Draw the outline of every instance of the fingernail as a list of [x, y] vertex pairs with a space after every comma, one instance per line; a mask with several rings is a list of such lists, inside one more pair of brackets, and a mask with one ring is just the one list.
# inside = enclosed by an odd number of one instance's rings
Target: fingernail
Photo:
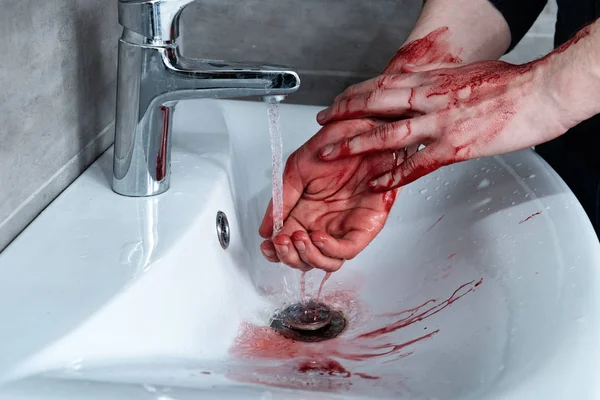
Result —
[[306, 250], [306, 246], [305, 246], [304, 242], [300, 241], [294, 241], [294, 244], [296, 248], [299, 252], [304, 252]]
[[277, 252], [283, 255], [287, 254], [289, 250], [287, 245], [278, 245], [276, 244], [275, 246], [277, 250]]
[[323, 121], [325, 118], [326, 114], [326, 110], [324, 110], [320, 111], [317, 115], [317, 120], [319, 121]]
[[330, 144], [326, 146], [321, 150], [321, 155], [322, 157], [326, 157], [332, 153], [334, 146], [331, 144]]
[[268, 257], [272, 257], [276, 256], [276, 253], [274, 251], [265, 249], [261, 249], [264, 255]]
[[324, 243], [322, 242], [314, 242], [315, 246], [317, 246], [317, 247], [322, 249], [324, 247]]

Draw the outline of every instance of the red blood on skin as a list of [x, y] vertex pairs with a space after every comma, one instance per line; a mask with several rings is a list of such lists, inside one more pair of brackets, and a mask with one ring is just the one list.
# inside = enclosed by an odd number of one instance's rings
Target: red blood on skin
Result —
[[384, 193], [383, 194], [383, 200], [385, 209], [388, 213], [390, 211], [393, 205], [397, 195], [397, 191], [395, 190], [391, 190]]
[[463, 61], [458, 56], [451, 53], [448, 39], [450, 35], [450, 29], [446, 26], [436, 29], [424, 37], [413, 41], [401, 47], [387, 65], [384, 71], [398, 71], [402, 65], [409, 64], [425, 64], [435, 62], [459, 63]]
[[[573, 45], [577, 43], [582, 39], [586, 37], [591, 34], [591, 26], [587, 25], [574, 35], [570, 40], [566, 42], [562, 45], [557, 48], [549, 54], [559, 54], [565, 51]], [[543, 57], [546, 58], [547, 56]]]
[[[497, 61], [484, 61], [473, 63], [458, 69], [448, 69], [435, 74], [436, 84], [425, 93], [426, 98], [437, 96], [448, 96], [448, 107], [441, 112], [438, 126], [442, 127], [455, 126], [448, 134], [451, 142], [460, 144], [455, 146], [453, 155], [447, 154], [447, 162], [463, 161], [469, 158], [474, 151], [496, 138], [506, 125], [516, 114], [515, 104], [518, 98], [506, 96], [511, 84], [517, 82], [518, 78], [530, 75], [527, 79], [531, 80], [532, 70], [538, 65], [546, 62], [551, 55], [561, 53], [591, 33], [589, 26], [580, 31], [569, 41], [544, 57], [522, 65], [515, 65]], [[475, 118], [463, 122], [450, 120], [449, 111], [457, 107], [472, 106], [478, 103], [482, 105]], [[418, 174], [410, 173], [419, 177], [431, 170], [442, 165], [438, 162], [433, 162], [419, 169]], [[473, 129], [478, 120], [486, 124], [485, 132], [481, 133], [481, 129]], [[412, 182], [413, 176], [403, 177], [404, 184]], [[466, 89], [470, 90], [468, 96], [464, 98], [464, 93]], [[487, 104], [483, 104], [485, 100], [490, 100]], [[467, 138], [463, 139], [466, 134]]]
[[350, 150], [349, 141], [345, 140], [343, 140], [340, 149], [340, 157], [345, 157], [350, 155]]
[[[413, 109], [413, 100], [415, 92], [414, 88], [411, 88], [411, 92], [408, 101], [409, 107], [409, 111], [412, 111]], [[410, 126], [409, 128], [409, 133], [410, 131]]]

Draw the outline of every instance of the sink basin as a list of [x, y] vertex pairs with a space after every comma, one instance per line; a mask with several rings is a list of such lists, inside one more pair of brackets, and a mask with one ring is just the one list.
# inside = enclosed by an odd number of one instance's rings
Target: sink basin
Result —
[[[313, 344], [289, 341], [267, 327], [274, 312], [298, 300], [300, 272], [266, 261], [260, 256], [257, 229], [270, 195], [270, 152], [265, 104], [219, 100], [182, 101], [174, 117], [172, 180], [169, 192], [150, 198], [126, 198], [110, 190], [112, 151], [107, 152], [53, 202], [0, 256], [0, 399], [144, 399], [173, 400], [212, 398], [292, 399], [374, 398], [415, 399], [589, 399], [599, 397], [600, 343], [597, 339], [600, 326], [600, 246], [582, 208], [560, 178], [531, 150], [449, 166], [403, 188], [383, 231], [360, 256], [346, 263], [324, 286], [322, 299], [343, 314], [348, 326], [337, 338]], [[286, 156], [317, 131], [315, 106], [281, 105], [281, 112]], [[219, 245], [215, 224], [217, 211], [223, 211], [229, 220], [231, 240], [226, 251]], [[314, 296], [324, 274], [318, 270], [307, 273], [307, 293]]]

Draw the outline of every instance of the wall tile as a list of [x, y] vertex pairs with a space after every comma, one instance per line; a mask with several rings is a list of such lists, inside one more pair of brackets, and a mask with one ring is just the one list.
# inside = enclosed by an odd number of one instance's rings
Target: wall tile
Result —
[[203, 0], [190, 5], [182, 17], [182, 31], [185, 38], [183, 45], [184, 54], [194, 57], [234, 60], [264, 61], [289, 64], [303, 70], [329, 70], [362, 73], [374, 73], [381, 70], [389, 58], [404, 41], [419, 15], [421, 0], [383, 0], [373, 1], [351, 0], [246, 0], [242, 1], [228, 0]]
[[[97, 136], [103, 131], [109, 138], [112, 131], [106, 129], [114, 120], [116, 64], [116, 50], [119, 33], [116, 1], [73, 0], [38, 1], [34, 0], [0, 0], [0, 37], [9, 38], [1, 44], [3, 57], [0, 63], [0, 85], [2, 92], [0, 99], [0, 250], [71, 181], [67, 180], [58, 185], [48, 182], [50, 178], [92, 142], [95, 147], [86, 150], [87, 157], [76, 158], [66, 176], [76, 176], [109, 145], [111, 141]], [[36, 208], [26, 207], [25, 201], [30, 201], [33, 194], [38, 196]], [[18, 214], [27, 208], [25, 214]]]

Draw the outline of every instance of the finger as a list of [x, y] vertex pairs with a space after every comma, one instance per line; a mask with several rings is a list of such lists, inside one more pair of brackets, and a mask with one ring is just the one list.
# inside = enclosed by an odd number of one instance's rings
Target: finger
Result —
[[263, 255], [268, 261], [273, 262], [280, 262], [280, 261], [277, 255], [274, 245], [271, 240], [266, 240], [261, 243], [260, 247]]
[[441, 62], [436, 63], [431, 63], [418, 65], [412, 64], [406, 64], [401, 67], [401, 71], [404, 73], [412, 73], [425, 72], [440, 69], [454, 68], [458, 67], [463, 66], [463, 64], [457, 63]]
[[376, 77], [351, 86], [335, 98], [335, 102], [354, 96], [371, 92], [380, 89], [396, 89], [417, 87], [422, 83], [423, 79], [419, 74], [390, 74], [388, 75], [380, 75]]
[[[295, 152], [287, 159], [283, 175], [283, 221], [285, 221], [301, 196], [304, 189], [303, 186], [296, 162], [297, 158], [297, 153]], [[273, 237], [273, 200], [271, 199], [263, 218], [261, 225], [259, 228], [259, 235], [265, 239]]]
[[304, 262], [300, 257], [298, 253], [291, 240], [290, 236], [283, 234], [276, 236], [273, 240], [275, 249], [278, 257], [281, 262], [290, 267], [299, 269], [305, 271], [312, 269], [312, 267]]
[[352, 231], [348, 233], [341, 239], [337, 239], [325, 232], [321, 231], [316, 231], [311, 233], [310, 237], [315, 246], [320, 250], [322, 254], [328, 257], [349, 260], [357, 256], [370, 242], [376, 234], [375, 231], [372, 237], [367, 233], [356, 231]]
[[301, 258], [305, 263], [313, 267], [329, 272], [334, 272], [340, 269], [345, 260], [325, 256], [313, 243], [307, 232], [297, 231], [291, 236], [293, 243]]
[[403, 88], [386, 90], [380, 89], [352, 96], [336, 102], [326, 109], [318, 113], [317, 119], [320, 124], [325, 124], [331, 121], [345, 119], [350, 119], [368, 117], [399, 117], [411, 111], [418, 111], [425, 114], [428, 110], [416, 101], [420, 96], [415, 96], [415, 89]]
[[391, 123], [380, 125], [369, 131], [326, 146], [321, 149], [319, 154], [322, 159], [327, 160], [335, 160], [341, 158], [346, 157], [383, 150], [395, 150], [401, 148], [429, 142], [435, 131], [436, 124], [436, 120], [435, 116], [429, 115], [403, 120], [395, 121]]
[[391, 171], [369, 182], [369, 186], [376, 191], [385, 191], [402, 186], [406, 185], [450, 163], [441, 156], [437, 150], [435, 145], [431, 145], [417, 152]]

